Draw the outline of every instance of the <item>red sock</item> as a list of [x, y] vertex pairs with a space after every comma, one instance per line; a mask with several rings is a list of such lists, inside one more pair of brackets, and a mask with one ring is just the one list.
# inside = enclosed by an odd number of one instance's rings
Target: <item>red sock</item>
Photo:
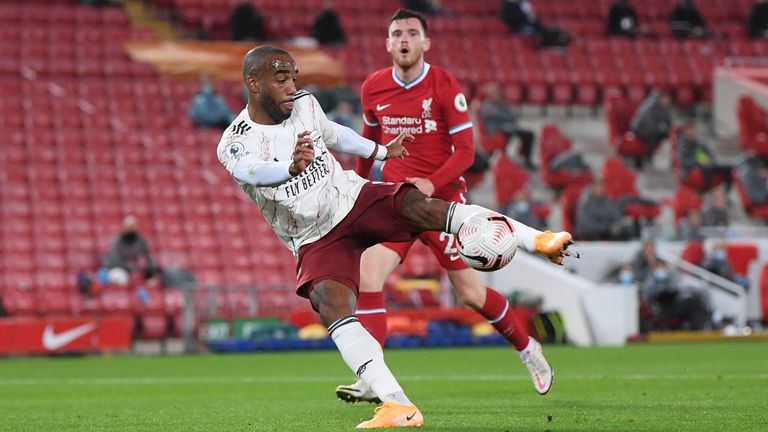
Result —
[[509, 342], [513, 344], [518, 351], [522, 351], [529, 343], [529, 337], [521, 325], [505, 297], [498, 292], [490, 288], [486, 288], [486, 300], [480, 312]]
[[356, 311], [357, 318], [364, 327], [380, 344], [383, 348], [387, 335], [387, 320], [384, 295], [383, 291], [381, 292], [360, 292], [357, 302]]

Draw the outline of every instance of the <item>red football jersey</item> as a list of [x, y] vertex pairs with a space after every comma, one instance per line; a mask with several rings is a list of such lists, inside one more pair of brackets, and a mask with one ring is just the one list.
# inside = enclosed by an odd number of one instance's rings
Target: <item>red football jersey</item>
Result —
[[386, 161], [382, 170], [386, 181], [404, 181], [406, 177], [423, 177], [431, 180], [437, 191], [452, 183], [460, 183], [459, 178], [474, 161], [474, 146], [472, 138], [472, 124], [468, 111], [467, 101], [456, 79], [443, 69], [424, 63], [424, 69], [418, 78], [409, 83], [402, 82], [396, 75], [393, 67], [380, 70], [370, 75], [362, 85], [361, 94], [365, 127], [364, 134], [367, 138], [385, 144], [402, 133], [409, 133], [415, 136], [414, 143], [405, 143], [410, 155], [404, 159], [393, 159]]

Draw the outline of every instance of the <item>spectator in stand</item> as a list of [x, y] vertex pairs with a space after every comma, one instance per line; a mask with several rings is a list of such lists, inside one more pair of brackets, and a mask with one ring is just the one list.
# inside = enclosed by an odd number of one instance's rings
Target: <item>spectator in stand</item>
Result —
[[636, 281], [642, 281], [651, 274], [656, 265], [659, 260], [656, 254], [656, 244], [652, 241], [645, 241], [633, 260], [631, 264]]
[[440, 0], [404, 0], [404, 4], [405, 8], [427, 15], [449, 15], [450, 13], [447, 9], [443, 8]]
[[128, 215], [123, 221], [123, 227], [121, 232], [117, 235], [113, 241], [110, 249], [103, 259], [101, 266], [111, 272], [115, 269], [121, 269], [129, 274], [136, 273], [140, 273], [144, 279], [148, 279], [158, 273], [159, 270], [149, 250], [148, 241], [139, 233], [138, 220], [134, 215]]
[[633, 37], [637, 35], [639, 31], [638, 26], [638, 18], [634, 9], [628, 0], [616, 0], [609, 10], [608, 34], [611, 36], [616, 36]]
[[688, 122], [683, 125], [678, 141], [677, 156], [683, 178], [687, 178], [694, 169], [701, 171], [704, 178], [705, 183], [704, 187], [708, 190], [712, 187], [717, 180], [721, 179], [725, 181], [726, 190], [730, 190], [732, 179], [732, 166], [717, 164], [715, 158], [714, 154], [708, 145], [698, 138], [695, 124]]
[[630, 122], [630, 129], [645, 145], [647, 150], [645, 159], [650, 160], [662, 141], [668, 137], [670, 132], [672, 122], [671, 117], [671, 98], [668, 92], [659, 89], [655, 89], [650, 94], [639, 106]]
[[701, 267], [724, 278], [740, 285], [746, 289], [748, 288], [748, 279], [737, 275], [727, 258], [727, 255], [725, 245], [722, 241], [717, 241], [712, 244], [711, 250], [701, 265]]
[[243, 0], [232, 12], [230, 18], [230, 22], [233, 33], [234, 40], [239, 41], [255, 41], [266, 40], [268, 36], [265, 24], [265, 19], [253, 4], [251, 0]]
[[685, 218], [680, 221], [679, 230], [679, 236], [681, 240], [692, 241], [700, 241], [705, 239], [705, 238], [702, 232], [702, 218], [700, 209], [690, 209]]
[[723, 188], [715, 188], [711, 192], [702, 212], [702, 225], [708, 227], [727, 227], [729, 224], [729, 217], [727, 205], [727, 195]]
[[346, 100], [342, 100], [337, 103], [335, 108], [327, 114], [327, 118], [332, 121], [340, 124], [356, 131], [361, 130], [361, 122], [359, 113], [356, 113], [352, 104]]
[[768, 38], [768, 0], [757, 0], [751, 9], [748, 20], [748, 33], [751, 38]]
[[753, 154], [747, 154], [744, 158], [738, 165], [736, 172], [739, 179], [750, 202], [754, 205], [768, 204], [768, 172], [766, 172], [765, 165], [761, 158]]
[[641, 321], [641, 326], [646, 327], [642, 330], [667, 330], [676, 329], [699, 330], [706, 328], [711, 324], [711, 315], [708, 303], [704, 296], [693, 290], [684, 288], [678, 279], [664, 262], [658, 261], [655, 266], [651, 275], [642, 282], [641, 291], [641, 298], [648, 307], [649, 317]]
[[612, 280], [613, 283], [617, 283], [626, 286], [633, 286], [637, 282], [633, 268], [632, 263], [624, 263], [619, 269]]
[[681, 0], [674, 9], [671, 15], [671, 27], [673, 35], [678, 38], [686, 38], [690, 37], [697, 38], [702, 38], [707, 37], [709, 33], [707, 29], [706, 25], [693, 0]]
[[570, 41], [570, 37], [567, 33], [560, 29], [546, 26], [541, 23], [532, 6], [528, 0], [503, 0], [500, 14], [503, 21], [512, 32], [530, 36], [534, 36], [541, 39], [540, 45], [543, 47], [565, 47]]
[[604, 184], [599, 180], [595, 180], [592, 185], [584, 190], [577, 205], [575, 225], [575, 233], [584, 240], [625, 240], [629, 238], [628, 231], [622, 224], [622, 216], [618, 204], [606, 196]]
[[201, 90], [193, 99], [189, 109], [189, 115], [192, 120], [198, 127], [205, 128], [215, 128], [226, 129], [235, 117], [224, 99], [216, 93], [213, 87], [208, 80], [206, 76], [202, 80], [203, 84]]
[[546, 224], [543, 219], [532, 212], [532, 203], [527, 194], [522, 190], [515, 193], [512, 200], [505, 206], [504, 213], [525, 224], [540, 229], [544, 229]]
[[503, 97], [503, 88], [498, 82], [491, 82], [486, 84], [483, 90], [483, 99], [479, 111], [480, 118], [483, 123], [488, 134], [491, 135], [501, 132], [508, 137], [518, 137], [520, 141], [520, 154], [524, 160], [524, 166], [529, 169], [537, 169], [531, 160], [534, 137], [534, 133], [519, 126], [518, 119], [511, 104], [505, 101]]
[[312, 26], [312, 35], [320, 44], [325, 45], [344, 44], [346, 40], [345, 32], [342, 27], [338, 13], [333, 7], [332, 3], [326, 2], [323, 9], [316, 18]]

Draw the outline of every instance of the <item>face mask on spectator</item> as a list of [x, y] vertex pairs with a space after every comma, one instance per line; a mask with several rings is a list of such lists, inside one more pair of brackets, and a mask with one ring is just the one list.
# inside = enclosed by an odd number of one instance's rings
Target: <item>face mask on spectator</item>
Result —
[[669, 274], [667, 270], [663, 269], [658, 269], [654, 271], [654, 276], [656, 280], [663, 281], [667, 281], [669, 278]]
[[619, 275], [619, 279], [622, 284], [630, 284], [635, 281], [634, 280], [634, 276], [632, 272], [630, 271], [621, 271]]
[[714, 259], [720, 261], [724, 261], [726, 258], [726, 252], [723, 250], [716, 250], [715, 252], [714, 250], [713, 257]]
[[519, 213], [526, 213], [529, 211], [530, 205], [528, 202], [522, 201], [515, 204], [515, 211]]

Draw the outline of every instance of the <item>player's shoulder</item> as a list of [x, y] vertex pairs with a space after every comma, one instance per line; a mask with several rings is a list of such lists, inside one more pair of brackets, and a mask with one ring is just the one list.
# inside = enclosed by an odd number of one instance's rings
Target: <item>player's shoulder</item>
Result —
[[303, 103], [309, 102], [314, 97], [309, 91], [302, 89], [300, 90], [299, 90], [295, 93], [293, 98], [294, 102], [304, 99]]
[[247, 119], [247, 108], [241, 111], [225, 130], [219, 143], [228, 143], [234, 140], [241, 140], [246, 139], [253, 130], [253, 127]]
[[430, 68], [429, 72], [432, 74], [432, 78], [436, 81], [440, 83], [447, 82], [454, 83], [458, 82], [456, 78], [450, 72], [445, 69], [441, 67], [430, 64]]
[[380, 69], [370, 74], [364, 81], [362, 85], [363, 90], [373, 87], [383, 85], [383, 84], [392, 82], [391, 76], [392, 74], [392, 67]]

